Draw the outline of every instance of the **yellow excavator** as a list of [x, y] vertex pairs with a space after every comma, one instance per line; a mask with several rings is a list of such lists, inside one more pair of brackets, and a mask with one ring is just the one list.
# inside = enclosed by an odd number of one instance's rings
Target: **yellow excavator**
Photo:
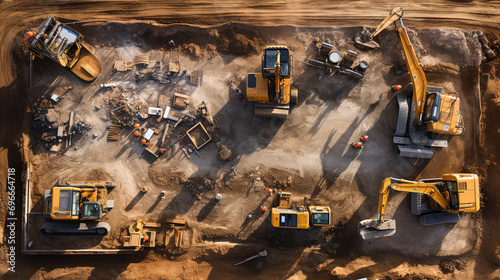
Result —
[[419, 221], [421, 225], [428, 226], [447, 223], [455, 223], [460, 221], [459, 212], [477, 212], [480, 208], [480, 193], [479, 180], [477, 174], [454, 173], [452, 174], [444, 174], [442, 178], [430, 179], [425, 179], [418, 182], [388, 177], [382, 183], [379, 193], [378, 214], [377, 219], [369, 219], [361, 221], [358, 226], [358, 230], [361, 237], [366, 240], [375, 238], [391, 236], [396, 233], [396, 220], [384, 219], [390, 189], [411, 193], [411, 212], [419, 216]]
[[271, 223], [273, 227], [281, 228], [304, 229], [308, 229], [315, 226], [327, 226], [332, 224], [331, 209], [326, 206], [311, 206], [306, 203], [307, 198], [303, 204], [298, 204], [291, 201], [291, 193], [287, 192], [282, 192], [279, 197], [279, 206], [272, 208], [271, 217]]
[[114, 200], [108, 200], [108, 190], [113, 189], [116, 185], [112, 182], [95, 182], [73, 181], [65, 182], [61, 180], [50, 190], [46, 190], [44, 196], [44, 212], [47, 222], [42, 225], [40, 231], [43, 235], [53, 237], [101, 237], [106, 235], [110, 230], [109, 224], [104, 222], [98, 222], [106, 213], [114, 207]]
[[378, 34], [390, 24], [394, 22], [410, 77], [412, 82], [405, 89], [398, 93], [397, 98], [399, 106], [399, 112], [395, 134], [392, 141], [396, 146], [396, 153], [400, 156], [429, 159], [433, 157], [433, 152], [429, 147], [447, 147], [447, 140], [431, 139], [429, 133], [449, 135], [460, 135], [464, 132], [463, 119], [460, 110], [460, 100], [456, 92], [447, 94], [442, 93], [443, 87], [428, 86], [424, 72], [419, 64], [412, 45], [402, 21], [403, 9], [399, 7], [392, 10], [390, 14], [378, 27], [372, 36], [366, 29], [354, 37], [355, 44], [371, 48], [379, 45], [373, 41], [373, 37]]
[[264, 53], [262, 59], [262, 73], [249, 73], [247, 76], [246, 99], [250, 102], [255, 102], [254, 114], [259, 117], [270, 118], [287, 118], [291, 108], [290, 105], [298, 103], [298, 89], [291, 89], [292, 64], [293, 60], [289, 50], [286, 46], [269, 46], [264, 49]]
[[92, 81], [101, 73], [101, 66], [100, 62], [93, 54], [93, 48], [83, 41], [83, 36], [79, 33], [58, 21], [50, 15], [45, 22], [40, 27], [36, 35], [30, 38], [29, 45], [29, 51], [41, 59], [47, 57], [64, 67], [68, 68], [81, 79], [85, 81]]

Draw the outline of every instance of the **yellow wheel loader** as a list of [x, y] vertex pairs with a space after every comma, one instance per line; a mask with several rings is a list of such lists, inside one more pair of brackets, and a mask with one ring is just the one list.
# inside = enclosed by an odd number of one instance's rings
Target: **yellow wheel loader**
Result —
[[250, 102], [255, 102], [254, 114], [259, 117], [270, 118], [287, 118], [290, 110], [290, 105], [298, 103], [298, 90], [291, 88], [292, 65], [293, 60], [289, 50], [286, 46], [268, 46], [264, 51], [262, 59], [262, 73], [249, 73], [247, 76], [246, 99]]
[[358, 226], [358, 231], [363, 240], [391, 236], [396, 233], [396, 220], [384, 219], [385, 212], [390, 189], [411, 193], [411, 212], [419, 217], [420, 224], [427, 226], [448, 223], [455, 223], [460, 221], [459, 212], [477, 212], [480, 208], [480, 189], [478, 176], [475, 174], [453, 173], [455, 174], [444, 174], [442, 178], [430, 179], [425, 179], [418, 182], [388, 177], [382, 183], [379, 193], [378, 214], [377, 219], [369, 219], [361, 221]]
[[101, 73], [101, 66], [100, 62], [93, 54], [93, 48], [84, 42], [81, 34], [71, 29], [57, 20], [50, 15], [45, 22], [40, 27], [37, 34], [30, 39], [29, 49], [33, 54], [42, 59], [47, 57], [64, 67], [68, 68], [81, 79], [85, 81], [92, 81]]
[[98, 222], [114, 205], [114, 200], [107, 200], [108, 190], [115, 187], [114, 182], [82, 182], [76, 181], [68, 182], [60, 181], [50, 190], [46, 190], [44, 197], [44, 212], [47, 222], [43, 224], [40, 230], [43, 235], [54, 237], [99, 237], [107, 235], [110, 230], [109, 224], [104, 222]]
[[291, 193], [287, 192], [281, 192], [279, 199], [279, 207], [272, 208], [271, 217], [271, 222], [273, 227], [282, 228], [304, 229], [308, 229], [314, 226], [327, 226], [332, 224], [331, 211], [329, 207], [325, 206], [310, 206], [305, 202], [302, 206], [292, 202], [291, 197]]
[[379, 26], [373, 35], [363, 35], [363, 32], [355, 37], [356, 44], [368, 47], [376, 44], [371, 38], [387, 27], [390, 23], [394, 22], [410, 77], [412, 83], [397, 94], [399, 111], [396, 129], [393, 139], [398, 156], [429, 159], [433, 157], [433, 152], [429, 147], [447, 147], [447, 140], [431, 139], [429, 133], [452, 135], [460, 135], [464, 132], [463, 119], [460, 109], [460, 100], [456, 92], [444, 94], [442, 87], [428, 86], [425, 75], [419, 63], [402, 21], [403, 8], [394, 8], [390, 14]]

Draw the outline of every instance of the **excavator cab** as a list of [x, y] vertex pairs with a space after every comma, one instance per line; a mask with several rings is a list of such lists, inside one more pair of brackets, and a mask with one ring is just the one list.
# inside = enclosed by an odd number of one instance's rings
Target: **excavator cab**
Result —
[[44, 236], [63, 237], [71, 236], [76, 237], [96, 237], [105, 236], [110, 230], [109, 224], [104, 222], [99, 222], [102, 217], [114, 207], [114, 200], [108, 200], [108, 188], [115, 188], [114, 182], [77, 182], [79, 181], [68, 182], [60, 181], [50, 190], [45, 190], [44, 201], [44, 214], [47, 222], [42, 225], [40, 231]]
[[286, 78], [290, 76], [290, 72], [289, 65], [290, 57], [288, 48], [282, 47], [277, 48], [269, 48], [264, 50], [262, 74], [265, 78], [271, 77], [275, 77], [275, 69], [277, 62], [277, 58], [279, 54], [280, 74], [281, 78]]
[[298, 102], [298, 89], [291, 89], [291, 80], [293, 59], [289, 49], [285, 46], [268, 46], [264, 51], [262, 58], [262, 71], [259, 73], [249, 73], [247, 76], [246, 99], [250, 102], [255, 102], [254, 114], [259, 117], [272, 118], [287, 118], [292, 105]]

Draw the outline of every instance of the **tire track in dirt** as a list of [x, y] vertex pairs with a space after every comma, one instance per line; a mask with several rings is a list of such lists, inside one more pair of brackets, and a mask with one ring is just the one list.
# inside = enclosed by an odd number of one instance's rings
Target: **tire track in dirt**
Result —
[[[48, 13], [69, 21], [90, 21], [95, 22], [147, 20], [162, 23], [183, 23], [207, 25], [215, 25], [230, 22], [264, 25], [296, 25], [307, 26], [338, 25], [365, 25], [376, 26], [380, 20], [384, 18], [394, 5], [391, 1], [376, 1], [364, 0], [339, 4], [327, 0], [309, 1], [276, 1], [263, 3], [259, 1], [244, 1], [240, 0], [215, 2], [199, 0], [184, 1], [178, 0], [166, 3], [162, 1], [154, 0], [145, 2], [137, 1], [109, 1], [93, 0], [76, 2], [63, 0], [45, 1], [10, 1], [0, 3], [0, 18], [0, 41], [4, 43], [0, 51], [0, 88], [10, 84], [14, 79], [13, 50], [20, 45], [22, 33], [38, 26]], [[405, 10], [405, 22], [411, 26], [423, 27], [444, 26], [467, 28], [477, 28], [481, 26], [496, 27], [500, 17], [500, 1], [476, 1], [468, 2], [438, 1], [426, 3], [416, 3], [406, 0], [402, 5]]]

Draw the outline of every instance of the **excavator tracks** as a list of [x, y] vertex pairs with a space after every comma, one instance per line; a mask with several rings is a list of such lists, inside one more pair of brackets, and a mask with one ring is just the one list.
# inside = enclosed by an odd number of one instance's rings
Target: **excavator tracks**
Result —
[[52, 237], [104, 237], [109, 233], [111, 229], [109, 224], [104, 222], [97, 222], [75, 223], [59, 223], [52, 222], [48, 223], [44, 223], [39, 231], [45, 236]]

